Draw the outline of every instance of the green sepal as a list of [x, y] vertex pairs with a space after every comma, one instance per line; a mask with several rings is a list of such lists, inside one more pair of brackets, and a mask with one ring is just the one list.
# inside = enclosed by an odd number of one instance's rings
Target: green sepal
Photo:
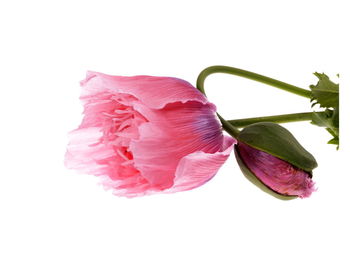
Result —
[[305, 150], [292, 134], [285, 128], [277, 124], [270, 122], [259, 122], [245, 127], [239, 134], [237, 140], [259, 150], [263, 151], [283, 160], [288, 162], [296, 167], [312, 174], [312, 170], [317, 167], [317, 163], [314, 157], [309, 152]]
[[239, 151], [237, 147], [237, 145], [236, 144], [234, 150], [236, 158], [236, 159], [241, 170], [245, 177], [256, 186], [263, 191], [271, 195], [276, 198], [280, 199], [281, 200], [291, 200], [297, 198], [297, 196], [291, 196], [279, 194], [279, 193], [274, 191], [257, 178], [249, 169], [242, 160], [240, 156]]

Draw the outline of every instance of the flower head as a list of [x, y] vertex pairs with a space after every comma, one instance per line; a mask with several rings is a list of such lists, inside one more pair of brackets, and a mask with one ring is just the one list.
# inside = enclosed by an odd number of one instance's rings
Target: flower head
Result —
[[113, 189], [115, 194], [126, 196], [137, 196], [161, 192], [174, 192], [192, 189], [203, 184], [213, 177], [221, 166], [227, 159], [235, 141], [231, 138], [223, 135], [220, 123], [215, 114], [215, 106], [207, 101], [206, 97], [186, 81], [177, 78], [142, 76], [129, 77], [111, 76], [94, 72], [88, 72], [86, 79], [81, 82], [82, 94], [80, 98], [84, 105], [84, 117], [80, 127], [70, 133], [70, 142], [67, 149], [65, 163], [68, 168], [76, 169], [82, 172], [99, 176], [103, 185], [108, 189]]

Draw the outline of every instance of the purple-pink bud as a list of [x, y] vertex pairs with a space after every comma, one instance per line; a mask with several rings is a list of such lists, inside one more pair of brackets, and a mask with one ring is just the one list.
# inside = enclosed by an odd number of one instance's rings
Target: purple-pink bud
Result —
[[289, 163], [272, 155], [252, 147], [242, 142], [238, 142], [237, 147], [241, 159], [246, 166], [256, 177], [268, 187], [279, 194], [293, 196], [298, 196], [301, 198], [309, 197], [316, 189], [314, 187], [314, 183], [311, 178], [311, 174], [301, 169], [296, 167]]

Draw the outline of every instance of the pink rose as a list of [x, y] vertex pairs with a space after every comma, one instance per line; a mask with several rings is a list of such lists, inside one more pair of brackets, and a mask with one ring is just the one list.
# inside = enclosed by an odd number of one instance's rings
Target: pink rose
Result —
[[193, 189], [203, 184], [213, 177], [228, 157], [235, 142], [233, 138], [223, 135], [221, 126], [215, 114], [216, 108], [195, 88], [187, 82], [180, 79], [167, 77], [136, 76], [132, 77], [112, 76], [94, 72], [88, 72], [86, 79], [81, 82], [82, 90], [81, 99], [84, 105], [84, 117], [80, 127], [70, 133], [70, 140], [67, 150], [65, 161], [67, 167], [100, 177], [105, 188], [110, 189], [117, 195], [130, 197], [162, 192], [175, 192]]

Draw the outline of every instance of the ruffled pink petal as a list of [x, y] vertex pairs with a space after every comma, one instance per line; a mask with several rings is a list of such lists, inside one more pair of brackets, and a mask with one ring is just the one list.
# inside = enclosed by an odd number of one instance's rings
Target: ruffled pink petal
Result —
[[202, 185], [208, 181], [216, 174], [219, 169], [225, 162], [229, 156], [232, 150], [233, 146], [236, 142], [233, 138], [225, 136], [224, 143], [225, 147], [223, 151], [219, 151], [214, 153], [206, 153], [202, 151], [195, 152], [188, 155], [182, 158], [179, 163], [176, 170], [175, 175], [173, 186], [169, 189], [165, 191], [171, 193], [181, 191], [190, 190], [194, 188], [198, 187]]
[[107, 89], [113, 93], [125, 93], [133, 95], [147, 106], [156, 109], [162, 108], [167, 104], [175, 102], [180, 102], [195, 101], [203, 103], [208, 103], [207, 98], [189, 83], [181, 79], [169, 77], [141, 76], [133, 76], [129, 77], [119, 76], [112, 76], [96, 72], [89, 71], [85, 80], [80, 83], [83, 87], [83, 96], [93, 95], [99, 92]]
[[210, 154], [214, 154], [218, 152], [223, 152], [226, 148], [220, 124], [215, 115], [214, 108], [209, 104], [204, 104], [192, 101], [185, 103], [177, 103], [169, 104], [162, 109], [152, 111], [139, 105], [137, 110], [150, 121], [143, 124], [139, 127], [140, 139], [134, 140], [130, 143], [130, 149], [134, 155], [135, 166], [152, 185], [160, 190], [168, 189], [174, 185], [175, 173], [181, 159], [192, 153], [200, 151]]
[[106, 170], [104, 165], [96, 163], [101, 159], [106, 159], [114, 154], [113, 150], [102, 145], [97, 144], [98, 140], [104, 135], [98, 127], [92, 127], [88, 128], [78, 129], [73, 131], [69, 133], [69, 143], [65, 157], [65, 166], [70, 169], [75, 169], [79, 171], [84, 173], [96, 175], [103, 174]]
[[102, 184], [108, 189], [127, 191], [131, 193], [139, 191], [145, 191], [149, 189], [149, 183], [134, 166], [133, 156], [129, 149], [130, 140], [139, 138], [138, 126], [148, 121], [129, 105], [137, 99], [127, 94], [117, 94], [113, 95], [106, 91], [102, 91], [92, 96], [82, 98], [84, 105], [84, 118], [79, 128], [69, 133], [70, 140], [67, 149], [65, 160], [66, 168], [75, 169], [83, 173], [95, 175], [101, 177]]

